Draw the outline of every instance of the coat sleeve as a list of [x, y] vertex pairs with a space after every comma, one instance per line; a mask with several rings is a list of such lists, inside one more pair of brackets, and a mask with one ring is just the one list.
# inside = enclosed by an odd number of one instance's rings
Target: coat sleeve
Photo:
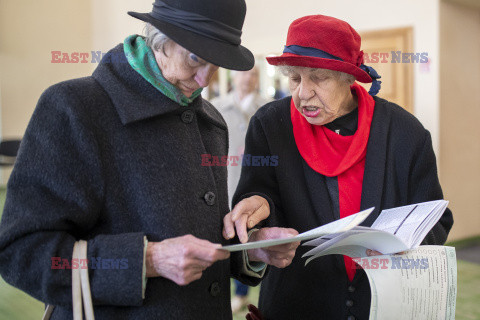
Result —
[[[245, 140], [244, 164], [242, 170], [240, 180], [233, 198], [233, 206], [243, 199], [254, 195], [258, 195], [264, 198], [268, 201], [270, 208], [270, 216], [254, 228], [268, 226], [283, 226], [282, 221], [283, 216], [275, 171], [276, 166], [271, 164], [278, 164], [278, 158], [271, 154], [267, 138], [263, 129], [262, 124], [257, 115], [254, 115], [250, 121]], [[246, 278], [240, 274], [233, 274], [234, 277], [243, 282], [250, 285], [255, 285], [259, 283], [261, 279], [256, 279]], [[260, 157], [264, 158], [269, 157], [269, 165], [263, 166], [255, 166], [252, 157]]]
[[[443, 199], [443, 194], [438, 177], [435, 154], [433, 150], [431, 137], [429, 132], [425, 129], [425, 136], [423, 142], [419, 147], [415, 161], [414, 161], [410, 177], [409, 199], [409, 203], [416, 203], [434, 200]], [[453, 224], [453, 218], [451, 210], [447, 208], [442, 216], [422, 242], [422, 245], [443, 245]]]
[[[45, 92], [40, 99], [23, 138], [15, 166], [7, 186], [7, 197], [0, 227], [0, 273], [7, 282], [47, 304], [71, 306], [71, 273], [73, 244], [77, 240], [87, 238], [90, 280], [93, 302], [98, 305], [137, 306], [142, 304], [142, 278], [144, 233], [133, 233], [109, 235], [95, 229], [102, 218], [104, 183], [102, 168], [101, 154], [86, 113], [82, 112], [73, 90], [65, 86], [56, 85]], [[120, 261], [120, 268], [107, 267], [99, 258]], [[92, 259], [97, 259], [94, 266]]]

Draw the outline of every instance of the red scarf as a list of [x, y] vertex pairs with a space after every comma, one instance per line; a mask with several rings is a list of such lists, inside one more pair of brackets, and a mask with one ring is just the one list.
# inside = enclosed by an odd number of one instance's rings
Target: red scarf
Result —
[[[365, 158], [375, 102], [363, 87], [355, 83], [351, 88], [358, 98], [358, 128], [353, 136], [342, 136], [322, 126], [311, 125], [295, 107], [293, 99], [291, 101], [291, 117], [294, 136], [298, 150], [303, 158], [312, 169], [321, 174], [330, 177], [338, 177], [340, 219], [360, 211], [362, 187], [365, 164]], [[354, 262], [349, 257], [344, 256], [346, 270], [349, 280], [352, 281], [355, 274]]]

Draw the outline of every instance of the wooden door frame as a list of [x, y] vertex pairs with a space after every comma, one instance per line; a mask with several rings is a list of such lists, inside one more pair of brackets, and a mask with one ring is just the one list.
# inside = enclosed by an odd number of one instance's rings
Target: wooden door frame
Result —
[[[405, 52], [413, 52], [413, 27], [403, 27], [399, 28], [361, 32], [360, 34], [363, 41], [370, 39], [375, 39], [399, 36], [402, 38], [403, 44], [402, 42], [403, 48], [401, 49]], [[414, 108], [414, 74], [413, 63], [402, 63], [401, 66], [405, 74], [406, 84], [404, 89], [404, 93], [406, 98], [406, 104], [401, 106], [413, 114], [415, 109]]]

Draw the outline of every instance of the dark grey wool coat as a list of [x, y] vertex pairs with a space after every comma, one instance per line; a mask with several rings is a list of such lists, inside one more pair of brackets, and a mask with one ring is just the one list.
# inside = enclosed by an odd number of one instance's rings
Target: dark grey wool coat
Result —
[[[278, 167], [243, 167], [240, 181], [234, 197], [234, 204], [247, 195], [256, 194], [262, 195], [269, 200], [272, 211], [267, 224], [294, 228], [300, 232], [340, 219], [337, 178], [328, 178], [311, 169], [300, 155], [295, 143], [290, 113], [290, 97], [268, 104], [261, 108], [251, 120], [247, 134], [245, 153], [262, 156], [278, 156]], [[383, 99], [375, 97], [375, 108], [367, 150], [361, 201], [361, 210], [375, 206], [375, 210], [363, 224], [369, 226], [383, 209], [443, 198], [437, 174], [436, 162], [429, 133], [416, 118], [400, 107]], [[301, 256], [311, 248], [299, 247], [291, 265], [284, 269], [269, 268], [262, 283], [259, 308], [268, 320], [347, 319], [368, 319], [371, 297], [368, 279], [363, 270], [358, 270], [352, 282], [348, 280], [342, 255], [329, 255], [314, 260], [306, 266]], [[424, 240], [423, 244], [443, 244], [453, 223], [452, 213], [448, 208], [440, 220]]]
[[152, 242], [188, 234], [217, 243], [226, 243], [222, 236], [223, 217], [229, 210], [227, 194], [227, 172], [225, 167], [201, 167], [201, 154], [227, 155], [227, 129], [222, 117], [213, 106], [199, 97], [186, 107], [182, 107], [163, 95], [131, 68], [124, 56], [123, 47], [119, 45], [105, 56], [92, 76], [60, 83], [47, 89], [40, 99], [26, 131], [13, 172], [8, 184], [7, 198], [0, 228], [0, 273], [6, 281], [45, 303], [56, 305], [52, 319], [71, 319], [71, 270], [52, 270], [52, 257], [71, 259], [74, 240], [88, 239], [88, 259], [114, 259], [89, 270], [96, 319], [231, 319], [229, 275], [239, 276], [239, 260], [230, 259], [218, 262], [204, 272], [202, 278], [186, 286], [180, 286], [164, 278], [149, 278], [144, 301], [142, 297], [142, 276], [144, 235]]

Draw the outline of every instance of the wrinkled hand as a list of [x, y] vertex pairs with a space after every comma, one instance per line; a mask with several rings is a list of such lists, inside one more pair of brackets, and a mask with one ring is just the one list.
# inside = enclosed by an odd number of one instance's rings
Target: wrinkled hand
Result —
[[[300, 242], [289, 243], [280, 245], [263, 248], [251, 249], [247, 251], [249, 261], [261, 261], [267, 264], [280, 268], [285, 268], [291, 263], [295, 255], [296, 248], [300, 245]], [[263, 228], [252, 233], [248, 242], [254, 241], [267, 240], [271, 239], [292, 237], [299, 234], [296, 230], [289, 228], [279, 228], [276, 227], [272, 228]]]
[[247, 305], [249, 312], [246, 316], [246, 319], [249, 320], [264, 320], [264, 318], [258, 308], [251, 304]]
[[242, 200], [235, 206], [233, 210], [226, 215], [223, 220], [224, 224], [223, 233], [224, 238], [228, 240], [233, 238], [235, 235], [235, 229], [241, 243], [244, 243], [248, 241], [247, 227], [252, 228], [261, 221], [267, 218], [270, 214], [270, 208], [267, 200], [259, 196], [251, 196], [253, 197], [246, 198]]
[[181, 286], [186, 285], [201, 278], [203, 271], [217, 261], [229, 258], [230, 255], [228, 251], [220, 250], [221, 245], [212, 243], [206, 240], [199, 239], [191, 235], [187, 235], [180, 237], [167, 239], [160, 242], [148, 242], [147, 246], [146, 265], [147, 277], [156, 277], [161, 276], [170, 280]]

